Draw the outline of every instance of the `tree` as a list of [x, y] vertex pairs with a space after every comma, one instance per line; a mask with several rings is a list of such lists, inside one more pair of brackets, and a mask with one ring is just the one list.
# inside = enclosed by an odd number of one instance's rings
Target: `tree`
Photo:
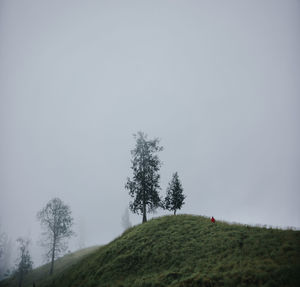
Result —
[[55, 198], [50, 200], [47, 204], [42, 210], [37, 213], [37, 217], [45, 231], [43, 234], [45, 238], [44, 244], [47, 249], [47, 258], [51, 258], [51, 262], [50, 275], [54, 274], [53, 273], [54, 265], [54, 260], [62, 253], [67, 250], [67, 239], [73, 235], [74, 233], [71, 228], [73, 224], [73, 219], [71, 216], [71, 211], [68, 205], [65, 205], [59, 198]]
[[136, 141], [136, 147], [131, 151], [132, 159], [132, 165], [133, 175], [132, 179], [128, 178], [125, 188], [129, 190], [129, 194], [134, 200], [130, 204], [130, 208], [133, 213], [142, 214], [143, 216], [143, 223], [147, 221], [147, 212], [153, 212], [157, 207], [161, 206], [161, 200], [159, 196], [160, 184], [159, 185], [160, 177], [159, 170], [161, 166], [161, 162], [157, 154], [164, 149], [159, 144], [159, 139], [148, 140], [147, 135], [139, 131], [134, 137]]
[[29, 247], [30, 241], [29, 239], [25, 239], [20, 237], [20, 238], [17, 239], [18, 245], [19, 243], [19, 248], [18, 248], [20, 253], [19, 257], [19, 261], [17, 265], [17, 274], [19, 278], [19, 282], [18, 286], [21, 287], [23, 283], [23, 279], [26, 274], [31, 270], [32, 270], [33, 262], [32, 262], [28, 247]]
[[129, 212], [128, 208], [127, 206], [123, 214], [121, 223], [123, 228], [125, 229], [123, 230], [126, 230], [132, 226], [131, 221], [130, 223]]
[[0, 281], [3, 277], [5, 272], [6, 267], [4, 263], [5, 251], [6, 251], [5, 246], [7, 242], [7, 235], [3, 232], [1, 232], [1, 225], [0, 227]]
[[0, 231], [0, 259], [1, 259], [4, 253], [4, 246], [7, 239], [7, 237], [5, 233]]
[[77, 231], [78, 238], [77, 236], [78, 240], [78, 247], [79, 249], [83, 249], [85, 246], [85, 234], [86, 236], [85, 223], [84, 218], [79, 218], [79, 221], [77, 225], [78, 227], [78, 233]]
[[9, 269], [13, 266], [11, 266], [11, 262], [12, 248], [13, 250], [12, 244], [12, 240], [8, 238], [7, 234], [6, 233], [1, 231], [1, 225], [0, 228], [0, 281], [6, 277], [7, 277]]
[[173, 175], [172, 179], [167, 189], [167, 192], [165, 200], [165, 207], [167, 210], [174, 211], [174, 215], [176, 215], [176, 211], [181, 209], [182, 205], [184, 204], [184, 200], [186, 197], [183, 193], [183, 189], [177, 172], [176, 171]]

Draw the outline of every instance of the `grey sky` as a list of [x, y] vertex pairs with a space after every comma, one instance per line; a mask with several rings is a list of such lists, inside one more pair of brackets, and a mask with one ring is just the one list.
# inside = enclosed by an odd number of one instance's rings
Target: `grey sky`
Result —
[[[230, 221], [300, 227], [300, 150], [299, 110], [300, 101], [300, 1], [79, 1], [22, 1], [0, 0], [0, 224], [10, 236], [30, 235], [35, 243], [41, 230], [34, 216], [53, 197], [58, 196], [71, 207], [76, 221], [85, 231], [86, 245], [107, 243], [122, 232], [121, 217], [130, 199], [124, 188], [127, 176], [131, 176], [130, 163], [130, 151], [134, 146], [133, 133], [142, 130], [151, 137], [159, 137], [165, 149], [160, 155], [164, 163], [162, 170], [162, 196], [173, 172], [178, 171], [187, 197], [182, 213], [200, 214]], [[142, 218], [131, 215], [132, 223], [140, 223]], [[155, 216], [166, 213], [158, 212]]]

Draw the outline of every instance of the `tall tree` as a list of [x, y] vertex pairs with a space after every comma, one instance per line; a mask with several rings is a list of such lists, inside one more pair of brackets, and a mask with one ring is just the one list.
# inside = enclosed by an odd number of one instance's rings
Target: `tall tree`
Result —
[[50, 200], [44, 208], [38, 212], [37, 217], [45, 231], [43, 234], [45, 238], [44, 244], [47, 249], [47, 257], [51, 259], [50, 275], [54, 274], [53, 273], [54, 265], [54, 261], [57, 256], [62, 253], [67, 249], [67, 239], [75, 233], [72, 230], [73, 220], [69, 206], [64, 204], [59, 198], [55, 198]]
[[32, 270], [33, 262], [32, 262], [28, 247], [30, 242], [29, 239], [19, 238], [18, 237], [17, 241], [19, 245], [19, 253], [20, 251], [19, 257], [19, 261], [17, 265], [17, 274], [19, 278], [19, 281], [18, 286], [21, 287], [23, 283], [24, 276], [31, 270]]
[[160, 176], [159, 171], [161, 166], [161, 162], [157, 154], [164, 149], [159, 144], [159, 139], [148, 140], [147, 135], [142, 132], [138, 132], [134, 137], [136, 141], [135, 148], [131, 151], [132, 159], [132, 165], [133, 175], [132, 179], [128, 178], [125, 188], [129, 190], [129, 193], [133, 200], [130, 204], [130, 208], [132, 212], [143, 215], [143, 223], [147, 221], [147, 212], [152, 212], [161, 205], [161, 200], [159, 195], [160, 185]]
[[165, 201], [165, 207], [167, 210], [174, 211], [174, 215], [176, 215], [176, 211], [181, 209], [182, 205], [184, 204], [184, 200], [186, 197], [183, 193], [183, 189], [177, 172], [176, 171], [173, 175], [171, 180], [168, 186]]

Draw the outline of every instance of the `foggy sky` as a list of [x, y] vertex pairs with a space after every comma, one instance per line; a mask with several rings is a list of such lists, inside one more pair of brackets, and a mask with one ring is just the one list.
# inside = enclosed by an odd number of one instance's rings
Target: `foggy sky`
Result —
[[[130, 150], [134, 148], [133, 134], [141, 130], [148, 134], [149, 138], [159, 137], [164, 150], [160, 155], [164, 164], [161, 170], [162, 196], [173, 173], [177, 171], [182, 182], [187, 201], [179, 213], [198, 214], [236, 222], [300, 228], [300, 150], [299, 111], [300, 101], [300, 1], [94, 1], [22, 1], [0, 0], [0, 226], [10, 237], [31, 236], [34, 247], [40, 236], [41, 229], [35, 215], [52, 197], [58, 197], [71, 207], [76, 223], [76, 233], [85, 233], [73, 240], [72, 250], [78, 248], [80, 239], [86, 246], [106, 243], [122, 233], [121, 218], [130, 199], [124, 187], [127, 177], [131, 175]], [[132, 224], [140, 223], [143, 218], [131, 215]], [[151, 217], [170, 213], [159, 211]]]

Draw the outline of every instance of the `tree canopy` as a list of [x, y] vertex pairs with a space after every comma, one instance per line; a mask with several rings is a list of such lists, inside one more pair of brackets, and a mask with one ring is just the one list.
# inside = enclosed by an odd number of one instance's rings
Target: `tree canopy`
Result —
[[159, 144], [159, 139], [148, 140], [147, 135], [142, 132], [139, 132], [134, 135], [136, 142], [135, 148], [131, 152], [132, 157], [131, 166], [133, 173], [132, 179], [128, 178], [125, 186], [133, 200], [130, 204], [130, 208], [132, 212], [143, 215], [143, 222], [147, 222], [147, 212], [153, 212], [157, 207], [161, 206], [161, 200], [159, 195], [160, 185], [160, 176], [159, 171], [162, 164], [157, 154], [164, 149]]
[[177, 172], [175, 172], [172, 177], [167, 189], [167, 194], [165, 200], [165, 207], [167, 210], [174, 211], [174, 214], [176, 214], [176, 211], [181, 209], [181, 208], [184, 203], [185, 196], [183, 193], [183, 188], [181, 183]]
[[37, 217], [40, 220], [41, 224], [45, 229], [44, 236], [45, 236], [45, 240], [44, 244], [47, 249], [47, 257], [51, 259], [51, 263], [50, 274], [54, 273], [53, 272], [54, 264], [54, 260], [56, 257], [67, 249], [67, 244], [66, 239], [70, 237], [74, 234], [72, 230], [73, 220], [69, 206], [64, 204], [59, 198], [55, 198], [50, 200], [47, 204], [42, 210], [38, 212]]

